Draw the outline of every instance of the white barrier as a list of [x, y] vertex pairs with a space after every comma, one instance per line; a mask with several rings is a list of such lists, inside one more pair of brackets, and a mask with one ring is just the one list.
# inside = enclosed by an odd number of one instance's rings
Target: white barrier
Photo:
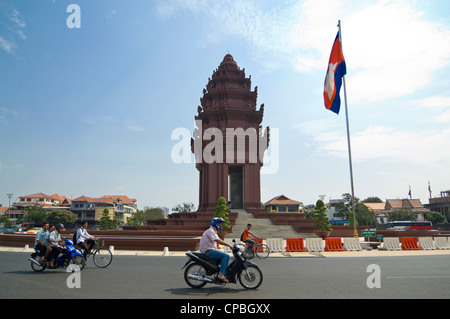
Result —
[[[231, 253], [231, 248], [227, 246], [220, 245], [220, 248], [222, 248], [224, 253]], [[224, 242], [231, 244], [231, 245], [235, 244], [233, 242], [233, 238], [225, 238]], [[235, 239], [237, 244], [238, 242], [239, 244], [239, 240]]]
[[391, 237], [384, 237], [383, 242], [383, 248], [389, 250], [401, 250], [400, 242], [398, 237], [393, 238]]
[[359, 238], [343, 238], [344, 244], [344, 250], [351, 251], [361, 251], [362, 249]]
[[442, 250], [449, 249], [450, 249], [450, 244], [449, 246], [448, 238], [446, 237], [436, 237], [434, 238], [434, 242], [436, 249]]
[[421, 249], [428, 250], [434, 250], [435, 248], [432, 237], [418, 237], [418, 244]]
[[283, 238], [267, 238], [266, 241], [266, 245], [269, 246], [271, 252], [282, 252], [285, 250], [285, 246]]
[[317, 251], [319, 252], [324, 250], [324, 243], [322, 239], [320, 238], [306, 238], [306, 247], [309, 252], [313, 252]]

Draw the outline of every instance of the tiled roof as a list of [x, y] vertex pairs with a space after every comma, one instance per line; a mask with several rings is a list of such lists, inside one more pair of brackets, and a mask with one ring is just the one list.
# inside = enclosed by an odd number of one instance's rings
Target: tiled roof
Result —
[[293, 200], [290, 199], [284, 195], [280, 195], [273, 198], [265, 203], [263, 204], [266, 205], [300, 205], [303, 203]]

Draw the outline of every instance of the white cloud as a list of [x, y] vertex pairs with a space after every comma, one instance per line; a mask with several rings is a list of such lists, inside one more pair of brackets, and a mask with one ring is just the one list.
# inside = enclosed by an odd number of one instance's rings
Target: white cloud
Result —
[[17, 45], [15, 42], [6, 40], [6, 39], [1, 36], [0, 37], [0, 48], [7, 52], [7, 53], [14, 54], [16, 49], [17, 49]]
[[[351, 139], [352, 157], [355, 162], [364, 162], [376, 160], [381, 160], [422, 165], [436, 163], [441, 163], [449, 160], [450, 156], [450, 149], [442, 146], [447, 145], [450, 138], [450, 130], [422, 132], [396, 130], [392, 128], [384, 126], [369, 126], [366, 130], [352, 134]], [[330, 131], [328, 132], [323, 132], [313, 137], [317, 147], [316, 154], [343, 157], [348, 157], [347, 136], [334, 132]]]
[[[329, 28], [330, 24], [334, 27], [339, 18], [342, 20], [342, 35], [344, 55], [347, 63], [347, 87], [349, 102], [355, 103], [381, 101], [406, 95], [426, 86], [431, 80], [432, 72], [448, 64], [450, 57], [450, 30], [426, 20], [423, 14], [415, 9], [412, 4], [402, 0], [392, 1], [377, 1], [367, 5], [367, 2], [356, 4], [349, 1], [343, 2], [310, 0], [304, 2], [301, 21], [298, 28], [291, 36], [299, 47], [306, 50], [297, 59], [297, 69], [303, 70], [324, 68], [329, 57], [333, 38], [337, 32], [337, 27], [333, 30]], [[313, 50], [308, 53], [308, 48]]]
[[336, 26], [339, 18], [342, 22], [342, 37], [348, 72], [347, 79], [348, 102], [354, 104], [381, 101], [410, 94], [430, 83], [433, 72], [448, 64], [450, 57], [450, 30], [441, 25], [428, 21], [423, 13], [414, 8], [414, 4], [404, 0], [355, 1], [315, 0], [307, 0], [300, 2], [285, 2], [281, 5], [275, 5], [271, 2], [258, 0], [240, 1], [221, 1], [207, 2], [203, 0], [179, 1], [160, 1], [156, 9], [161, 16], [172, 17], [178, 13], [188, 11], [202, 16], [200, 20], [204, 25], [205, 39], [214, 39], [215, 44], [219, 38], [224, 41], [225, 37], [207, 36], [211, 32], [241, 37], [251, 45], [257, 57], [270, 68], [288, 64], [296, 67], [299, 71], [324, 70], [324, 76], [333, 40], [338, 30]]
[[450, 110], [447, 111], [443, 113], [438, 116], [435, 117], [435, 121], [439, 123], [450, 123]]
[[440, 96], [435, 96], [416, 101], [415, 104], [419, 106], [423, 106], [427, 108], [436, 109], [450, 108], [450, 97], [443, 96], [439, 95]]
[[4, 36], [0, 35], [0, 48], [6, 52], [10, 54], [15, 55], [17, 48], [18, 50], [18, 45], [14, 38], [18, 37], [22, 40], [26, 40], [27, 38], [23, 30], [26, 26], [26, 23], [21, 13], [17, 10], [13, 9], [11, 13], [5, 13], [5, 14], [10, 22], [8, 23], [3, 23], [9, 33], [6, 39]]

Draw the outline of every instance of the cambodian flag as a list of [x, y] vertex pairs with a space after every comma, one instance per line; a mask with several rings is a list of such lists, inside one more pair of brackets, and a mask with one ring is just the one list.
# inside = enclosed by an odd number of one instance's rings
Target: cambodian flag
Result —
[[324, 87], [324, 97], [325, 107], [330, 110], [338, 114], [340, 109], [340, 99], [339, 94], [342, 82], [342, 78], [346, 73], [346, 65], [342, 50], [339, 30], [334, 42], [328, 64], [328, 68], [327, 73], [325, 80]]

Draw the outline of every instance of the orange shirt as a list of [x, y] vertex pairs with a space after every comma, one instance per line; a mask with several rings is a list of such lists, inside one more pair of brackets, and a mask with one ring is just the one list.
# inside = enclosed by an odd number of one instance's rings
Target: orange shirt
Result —
[[249, 236], [248, 232], [249, 234], [249, 229], [247, 229], [249, 228], [245, 229], [243, 233], [243, 238], [242, 236], [243, 240], [244, 242]]

